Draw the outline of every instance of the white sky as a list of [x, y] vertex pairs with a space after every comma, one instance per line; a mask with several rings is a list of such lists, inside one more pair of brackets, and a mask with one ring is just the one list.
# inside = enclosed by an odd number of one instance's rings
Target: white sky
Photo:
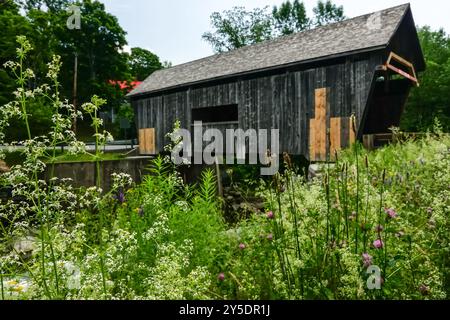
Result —
[[[148, 49], [155, 53], [163, 60], [171, 61], [174, 65], [200, 58], [213, 54], [210, 45], [201, 39], [203, 33], [210, 30], [209, 16], [214, 12], [230, 9], [234, 6], [244, 6], [248, 9], [282, 4], [283, 0], [99, 0], [105, 4], [107, 11], [118, 17], [120, 24], [128, 32], [127, 39], [131, 47], [140, 47]], [[443, 28], [450, 33], [450, 0], [410, 0], [416, 24], [420, 26], [428, 25], [435, 29]], [[344, 6], [346, 17], [353, 17], [405, 3], [408, 0], [334, 0], [334, 3]], [[304, 0], [309, 12], [315, 5], [317, 0]]]

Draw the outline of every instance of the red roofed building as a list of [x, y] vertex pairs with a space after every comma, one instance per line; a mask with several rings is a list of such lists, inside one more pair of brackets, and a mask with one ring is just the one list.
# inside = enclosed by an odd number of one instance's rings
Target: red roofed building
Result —
[[112, 85], [117, 85], [119, 86], [121, 90], [127, 90], [127, 92], [131, 92], [129, 91], [133, 90], [139, 86], [142, 82], [140, 81], [130, 81], [132, 82], [125, 81], [121, 81], [109, 80], [109, 83]]

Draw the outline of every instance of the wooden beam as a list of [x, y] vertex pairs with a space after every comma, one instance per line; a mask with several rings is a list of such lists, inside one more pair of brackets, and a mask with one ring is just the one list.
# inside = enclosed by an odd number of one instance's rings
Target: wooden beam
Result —
[[145, 154], [146, 139], [145, 134], [145, 129], [140, 129], [139, 132], [139, 153], [141, 154]]
[[341, 118], [331, 118], [330, 121], [330, 151], [329, 149], [330, 154], [330, 158], [334, 157], [335, 153], [341, 151], [342, 146], [341, 141]]
[[418, 85], [418, 80], [413, 76], [412, 76], [404, 71], [389, 64], [388, 63], [387, 68], [397, 73], [410, 80], [414, 82]]
[[316, 100], [316, 117], [317, 133], [316, 131], [317, 138], [318, 158], [322, 161], [326, 160], [327, 144], [327, 89], [325, 88], [316, 90], [315, 94]]
[[364, 135], [363, 138], [363, 143], [365, 148], [369, 150], [374, 150], [374, 135], [372, 134], [370, 135]]
[[156, 153], [156, 139], [155, 128], [152, 128], [148, 130], [148, 135], [149, 135], [148, 140], [148, 144], [149, 150], [148, 148], [149, 154], [153, 154], [152, 155]]
[[[389, 69], [414, 82], [418, 87], [420, 86], [415, 69], [414, 65], [410, 62], [402, 57], [398, 55], [393, 52], [391, 52], [386, 63], [383, 67], [384, 71]], [[396, 61], [401, 64], [410, 69], [412, 75], [392, 65], [391, 62], [392, 60]]]
[[309, 144], [310, 148], [310, 161], [316, 161], [317, 157], [316, 148], [317, 144], [316, 139], [316, 134], [317, 130], [316, 125], [316, 120], [314, 119], [310, 119], [310, 139]]
[[407, 60], [398, 55], [393, 52], [391, 52], [388, 59], [388, 63], [389, 65], [392, 60], [395, 60], [408, 67], [412, 69], [414, 68], [413, 64]]

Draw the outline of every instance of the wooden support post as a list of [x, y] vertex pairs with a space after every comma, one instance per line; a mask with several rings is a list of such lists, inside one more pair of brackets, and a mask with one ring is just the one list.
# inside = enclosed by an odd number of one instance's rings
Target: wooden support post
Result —
[[364, 147], [368, 150], [374, 150], [374, 135], [370, 134], [372, 135], [364, 135], [363, 138], [363, 143]]

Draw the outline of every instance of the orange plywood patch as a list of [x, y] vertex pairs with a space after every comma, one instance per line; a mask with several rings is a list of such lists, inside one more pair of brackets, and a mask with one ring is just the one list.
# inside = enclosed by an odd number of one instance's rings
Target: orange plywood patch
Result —
[[315, 119], [311, 119], [310, 122], [310, 144], [309, 142], [310, 150], [310, 159], [311, 161], [315, 160], [317, 156], [316, 149], [317, 142], [316, 141], [316, 121]]
[[325, 88], [320, 88], [322, 89], [316, 89], [315, 92], [315, 119], [321, 121], [326, 121], [327, 109], [327, 91], [329, 91]]
[[335, 157], [335, 153], [340, 151], [342, 147], [341, 140], [341, 118], [331, 118], [330, 121], [330, 148], [331, 158]]
[[330, 114], [329, 89], [327, 88], [315, 89], [315, 118], [310, 120], [309, 129], [310, 127], [310, 136], [309, 145], [310, 161], [326, 161], [329, 159], [335, 159], [335, 154], [343, 149], [356, 142], [356, 132], [352, 117], [340, 117], [330, 118]]
[[349, 137], [350, 145], [354, 144], [356, 141], [356, 131], [355, 133], [356, 128], [356, 124], [353, 123], [353, 119], [351, 118], [349, 118]]
[[329, 111], [329, 104], [327, 100], [329, 90], [327, 88], [315, 89], [315, 119], [310, 119], [310, 161], [322, 161], [326, 160], [327, 144], [327, 115]]
[[154, 155], [156, 152], [156, 142], [155, 129], [153, 128], [147, 128], [145, 129], [140, 129], [139, 132], [139, 148], [140, 154], [149, 155]]

